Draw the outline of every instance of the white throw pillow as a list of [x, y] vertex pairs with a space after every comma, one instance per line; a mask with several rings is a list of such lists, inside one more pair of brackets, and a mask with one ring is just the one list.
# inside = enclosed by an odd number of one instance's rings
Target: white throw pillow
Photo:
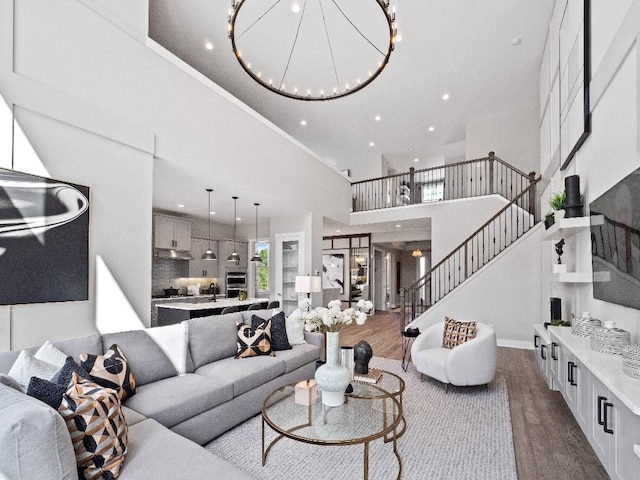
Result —
[[60, 350], [47, 340], [37, 351], [34, 356], [35, 358], [57, 366], [60, 369], [65, 363], [67, 355]]
[[292, 315], [286, 318], [286, 328], [288, 340], [290, 345], [296, 345], [303, 344], [307, 343], [304, 338], [304, 324], [299, 321], [300, 315]]
[[47, 380], [50, 380], [58, 372], [59, 368], [57, 366], [41, 360], [36, 359], [33, 355], [25, 350], [22, 350], [8, 373], [12, 377], [25, 389], [28, 385], [30, 380], [33, 376]]
[[181, 323], [179, 324], [145, 329], [145, 331], [154, 341], [167, 356], [180, 376], [186, 373], [187, 346], [188, 338], [185, 325]]

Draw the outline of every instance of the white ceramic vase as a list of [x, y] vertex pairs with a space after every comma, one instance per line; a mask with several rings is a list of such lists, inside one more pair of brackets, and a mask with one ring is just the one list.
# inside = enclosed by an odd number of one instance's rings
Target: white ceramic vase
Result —
[[321, 400], [324, 405], [333, 407], [343, 405], [345, 398], [345, 391], [351, 380], [351, 371], [340, 363], [339, 332], [326, 332], [326, 363], [321, 366], [316, 370], [315, 377], [318, 387], [321, 393]]

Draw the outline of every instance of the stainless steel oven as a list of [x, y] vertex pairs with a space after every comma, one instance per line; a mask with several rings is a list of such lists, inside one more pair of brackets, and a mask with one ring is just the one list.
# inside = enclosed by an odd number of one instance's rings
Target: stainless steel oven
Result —
[[240, 291], [246, 291], [247, 287], [246, 280], [246, 272], [227, 272], [226, 277], [226, 298], [235, 298], [239, 296]]

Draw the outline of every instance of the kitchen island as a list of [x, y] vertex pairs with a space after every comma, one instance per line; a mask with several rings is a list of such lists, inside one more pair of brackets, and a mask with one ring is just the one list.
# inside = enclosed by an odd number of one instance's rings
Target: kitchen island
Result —
[[157, 326], [164, 326], [178, 323], [193, 318], [216, 315], [220, 315], [225, 307], [236, 306], [241, 310], [246, 310], [252, 305], [258, 303], [262, 303], [266, 305], [269, 299], [259, 298], [240, 300], [233, 298], [228, 299], [224, 298], [213, 302], [190, 303], [184, 302], [169, 303], [165, 304], [159, 303], [157, 307], [158, 314], [157, 319]]

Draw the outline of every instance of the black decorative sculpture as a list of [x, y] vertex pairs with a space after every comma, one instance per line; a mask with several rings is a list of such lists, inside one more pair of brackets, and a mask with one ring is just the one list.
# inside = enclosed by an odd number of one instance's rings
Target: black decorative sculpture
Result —
[[555, 248], [556, 252], [558, 255], [558, 264], [561, 264], [561, 257], [563, 253], [563, 247], [565, 243], [564, 239], [562, 239], [557, 243], [555, 244]]
[[354, 362], [355, 360], [354, 372], [357, 374], [361, 374], [365, 375], [368, 373], [369, 369], [368, 365], [373, 355], [371, 346], [367, 341], [361, 340], [355, 345], [354, 350]]

